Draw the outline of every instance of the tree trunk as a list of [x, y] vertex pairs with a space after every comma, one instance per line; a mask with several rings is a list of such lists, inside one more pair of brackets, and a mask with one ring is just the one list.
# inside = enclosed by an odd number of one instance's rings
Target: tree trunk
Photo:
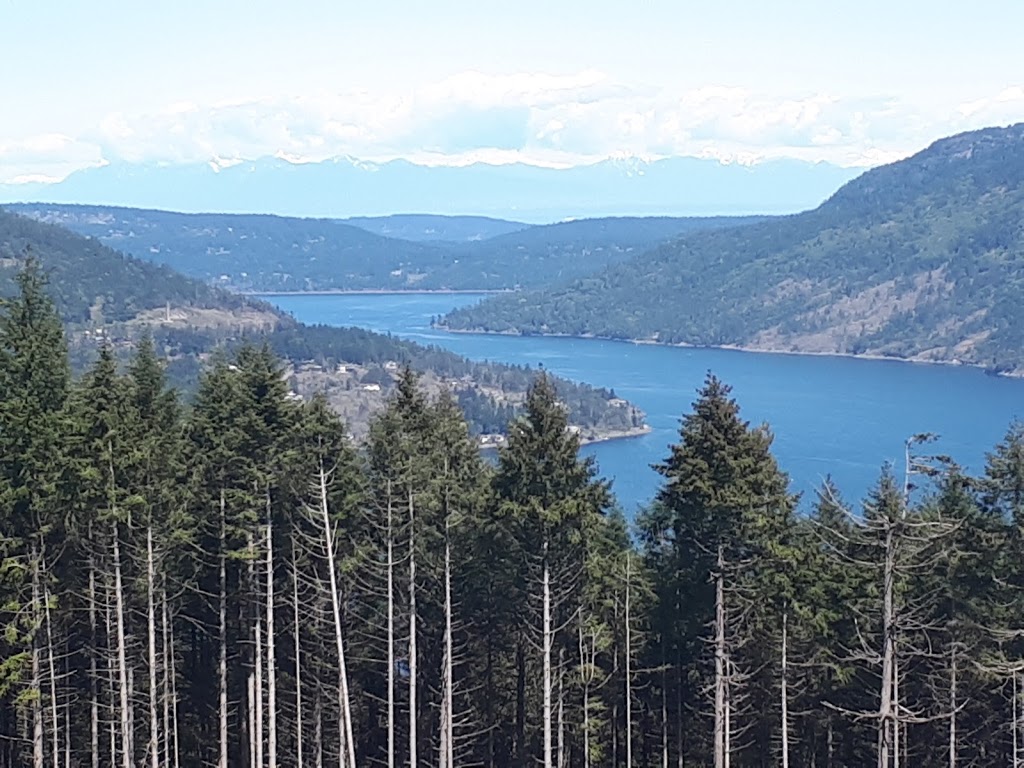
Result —
[[54, 652], [49, 589], [44, 586], [44, 612], [46, 625], [47, 647], [47, 658], [49, 681], [50, 712], [52, 728], [51, 738], [52, 760], [53, 768], [60, 768], [60, 732], [58, 714], [58, 706], [56, 686], [56, 668]]
[[542, 546], [542, 608], [543, 614], [542, 621], [543, 643], [543, 747], [544, 751], [543, 758], [544, 768], [553, 768], [552, 739], [552, 666], [551, 662], [552, 648], [552, 620], [551, 591], [548, 552], [549, 545], [546, 531]]
[[107, 655], [108, 708], [109, 712], [108, 723], [109, 753], [111, 768], [116, 768], [118, 763], [117, 736], [117, 722], [116, 718], [117, 704], [117, 688], [114, 655], [114, 651], [111, 647], [111, 639], [114, 635], [111, 602], [111, 588], [108, 580], [105, 586], [105, 603], [104, 607], [105, 619], [105, 635]]
[[632, 668], [632, 649], [630, 605], [631, 595], [631, 555], [627, 551], [626, 560], [626, 572], [624, 610], [625, 640], [625, 689], [626, 747], [626, 768], [632, 768], [633, 728], [632, 715]]
[[716, 600], [715, 613], [715, 686], [714, 699], [715, 703], [714, 722], [714, 768], [727, 768], [726, 723], [726, 650], [724, 588], [724, 548], [720, 545], [718, 549], [715, 579]]
[[276, 695], [276, 667], [274, 610], [275, 606], [274, 593], [274, 569], [272, 539], [272, 526], [269, 491], [267, 497], [267, 524], [266, 543], [267, 551], [266, 566], [267, 570], [266, 585], [267, 659], [268, 715], [268, 768], [277, 768], [277, 718]]
[[445, 627], [444, 650], [444, 690], [442, 708], [441, 737], [442, 747], [441, 768], [454, 768], [453, 689], [453, 655], [451, 567], [450, 511], [445, 518], [444, 588], [445, 596]]
[[255, 710], [256, 706], [255, 700], [256, 696], [256, 691], [254, 673], [251, 671], [247, 677], [246, 711], [247, 709], [247, 736], [250, 768], [259, 768], [257, 761], [257, 748], [256, 744], [258, 739]]
[[44, 768], [45, 756], [44, 728], [42, 706], [42, 690], [41, 667], [38, 629], [41, 623], [39, 604], [41, 599], [40, 590], [40, 564], [38, 555], [33, 547], [32, 558], [32, 606], [33, 628], [31, 646], [31, 664], [32, 678], [31, 687], [35, 695], [32, 700], [31, 712], [32, 716], [32, 725], [33, 763], [34, 768]]
[[[96, 580], [95, 563], [94, 556], [90, 553], [89, 560], [89, 592], [88, 596], [90, 632], [91, 642], [89, 663], [90, 667], [90, 734], [91, 768], [99, 768], [100, 763], [99, 730], [99, 694], [97, 654], [98, 650], [98, 636]], [[91, 526], [90, 524], [88, 539], [94, 545]]]
[[565, 768], [565, 730], [564, 707], [564, 677], [563, 673], [564, 663], [564, 648], [559, 648], [559, 660], [557, 672], [558, 682], [557, 725], [557, 753], [556, 763], [559, 768]]
[[253, 665], [254, 675], [254, 693], [252, 701], [254, 716], [255, 768], [264, 768], [264, 712], [263, 708], [264, 692], [263, 665], [264, 661], [263, 646], [263, 617], [259, 607], [259, 600], [258, 577], [256, 573], [256, 552], [257, 548], [253, 540], [252, 534], [249, 534], [249, 548], [250, 552], [249, 569], [249, 581], [250, 593], [254, 598], [254, 639], [255, 645]]
[[220, 492], [219, 591], [218, 601], [219, 621], [219, 654], [218, 661], [219, 695], [218, 711], [219, 717], [219, 759], [218, 768], [228, 768], [228, 689], [227, 662], [227, 619], [226, 530], [226, 513], [225, 492], [222, 487]]
[[408, 586], [409, 602], [409, 636], [408, 645], [409, 691], [409, 768], [416, 768], [417, 760], [418, 711], [417, 706], [417, 620], [416, 593], [415, 524], [415, 516], [412, 491], [408, 494], [409, 530], [409, 582]]
[[664, 650], [664, 636], [661, 640], [662, 649], [661, 658], [662, 663], [661, 686], [661, 764], [662, 768], [669, 768], [670, 757], [668, 733], [667, 690], [667, 677], [666, 660]]
[[318, 684], [314, 706], [314, 728], [315, 764], [315, 768], [324, 768], [324, 763], [323, 735], [322, 726], [322, 708], [321, 693]]
[[387, 482], [387, 539], [386, 543], [387, 553], [387, 668], [387, 738], [388, 768], [395, 768], [396, 756], [395, 733], [395, 615], [394, 582], [395, 561], [394, 556], [394, 510], [390, 478]]
[[582, 674], [582, 710], [583, 768], [590, 768], [590, 694], [591, 672], [585, 644], [583, 620], [581, 616], [578, 626], [580, 662], [580, 667]]
[[295, 671], [296, 706], [296, 723], [295, 727], [296, 741], [296, 768], [304, 768], [303, 749], [304, 736], [303, 729], [302, 667], [300, 621], [298, 589], [298, 566], [294, 548], [292, 554], [293, 601], [294, 643]]
[[949, 699], [950, 703], [949, 726], [949, 768], [956, 768], [957, 760], [957, 659], [955, 641], [951, 646], [950, 675], [950, 684]]
[[115, 587], [115, 617], [117, 637], [117, 657], [119, 686], [122, 764], [123, 768], [132, 768], [134, 752], [132, 743], [133, 739], [130, 722], [130, 707], [128, 687], [128, 673], [126, 643], [125, 610], [120, 552], [119, 529], [118, 523], [114, 522], [112, 531]]
[[893, 716], [894, 662], [894, 594], [895, 558], [893, 548], [893, 537], [891, 523], [886, 530], [885, 560], [883, 574], [883, 645], [880, 702], [878, 717], [878, 768], [890, 768], [890, 751], [896, 747], [895, 741], [898, 737], [895, 720]]
[[152, 524], [147, 529], [147, 622], [148, 636], [150, 735], [149, 744], [150, 768], [160, 768], [159, 755], [159, 736], [157, 690], [156, 622], [155, 613], [155, 599], [154, 594], [155, 570], [153, 536]]
[[338, 663], [338, 681], [340, 747], [339, 752], [339, 759], [341, 767], [356, 768], [356, 759], [348, 685], [348, 679], [344, 646], [339, 589], [335, 561], [335, 549], [333, 532], [328, 505], [327, 482], [327, 473], [322, 461], [319, 467], [320, 501], [331, 592], [331, 598]]
[[788, 700], [788, 659], [787, 655], [788, 627], [788, 607], [784, 607], [782, 619], [781, 666], [781, 730], [782, 752], [782, 768], [789, 768], [789, 723]]

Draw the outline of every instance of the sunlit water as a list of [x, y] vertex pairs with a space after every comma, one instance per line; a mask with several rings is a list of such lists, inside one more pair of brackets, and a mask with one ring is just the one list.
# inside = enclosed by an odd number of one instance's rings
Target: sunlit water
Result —
[[654, 496], [661, 478], [649, 466], [666, 458], [669, 444], [677, 440], [680, 415], [688, 410], [708, 370], [732, 386], [745, 418], [756, 424], [767, 420], [775, 435], [774, 451], [782, 467], [791, 475], [793, 490], [804, 492], [805, 506], [822, 479], [830, 473], [848, 500], [858, 500], [875, 481], [884, 462], [901, 462], [905, 438], [926, 430], [942, 436], [938, 448], [974, 472], [983, 468], [985, 455], [1005, 433], [1013, 417], [1024, 417], [1024, 381], [995, 377], [970, 368], [842, 358], [748, 353], [724, 350], [690, 349], [578, 339], [452, 334], [431, 329], [431, 318], [480, 300], [480, 295], [405, 294], [397, 295], [295, 295], [266, 297], [302, 322], [357, 326], [447, 348], [472, 359], [542, 366], [561, 376], [611, 388], [643, 409], [653, 430], [646, 436], [588, 446], [583, 451], [596, 457], [603, 475], [614, 480], [613, 488], [628, 513]]

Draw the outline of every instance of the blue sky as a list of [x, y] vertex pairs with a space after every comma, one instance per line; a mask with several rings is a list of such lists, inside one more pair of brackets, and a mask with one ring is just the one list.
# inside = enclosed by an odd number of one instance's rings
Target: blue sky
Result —
[[1024, 4], [1008, 0], [811, 2], [807, 0], [603, 2], [599, 0], [374, 2], [187, 0], [152, 2], [111, 0], [0, 0], [0, 104], [0, 181], [60, 177], [77, 168], [104, 162], [231, 162], [276, 154], [301, 161], [347, 154], [372, 160], [399, 157], [433, 163], [526, 161], [560, 166], [616, 155], [697, 155], [744, 162], [787, 156], [864, 167], [900, 157], [947, 133], [1024, 119], [1024, 53], [1017, 38], [1024, 25]]

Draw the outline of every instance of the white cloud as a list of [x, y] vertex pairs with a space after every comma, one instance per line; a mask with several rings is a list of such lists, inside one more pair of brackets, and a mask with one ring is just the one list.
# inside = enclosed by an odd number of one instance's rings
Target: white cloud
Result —
[[834, 93], [765, 93], [718, 83], [676, 92], [618, 82], [598, 70], [566, 74], [520, 73], [493, 75], [470, 70], [403, 93], [375, 93], [362, 89], [257, 100], [236, 100], [207, 104], [180, 101], [148, 114], [109, 113], [90, 133], [75, 137], [52, 133], [0, 145], [0, 180], [40, 175], [59, 178], [74, 168], [109, 161], [150, 162], [208, 162], [220, 169], [242, 160], [276, 155], [297, 162], [345, 156], [381, 161], [398, 157], [431, 164], [530, 162], [558, 167], [613, 156], [657, 157], [675, 155], [713, 157], [726, 162], [752, 163], [775, 158], [822, 160], [848, 166], [869, 166], [903, 157], [942, 135], [988, 124], [1010, 122], [1024, 118], [1024, 88], [1017, 86], [961, 104], [923, 105], [887, 97], [855, 98]]
[[49, 182], [62, 179], [75, 170], [101, 164], [103, 160], [99, 147], [59, 133], [49, 133], [0, 142], [0, 182], [17, 184], [37, 182]]

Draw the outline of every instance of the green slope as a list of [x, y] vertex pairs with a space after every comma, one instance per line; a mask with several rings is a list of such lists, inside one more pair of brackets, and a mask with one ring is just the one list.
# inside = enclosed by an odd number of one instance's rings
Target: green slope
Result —
[[[138, 338], [148, 329], [169, 360], [172, 379], [185, 389], [192, 387], [204, 362], [216, 348], [264, 338], [292, 367], [295, 388], [305, 393], [320, 389], [332, 391], [357, 434], [386, 396], [396, 374], [395, 365], [408, 364], [424, 374], [430, 387], [452, 389], [477, 432], [501, 432], [522, 399], [534, 373], [522, 367], [472, 362], [440, 348], [423, 346], [355, 328], [307, 327], [263, 301], [218, 289], [164, 267], [121, 254], [94, 240], [59, 227], [0, 210], [0, 295], [12, 295], [15, 275], [28, 254], [36, 256], [49, 276], [49, 289], [66, 324], [73, 361], [80, 367], [93, 357], [99, 340], [109, 340], [120, 354], [127, 355]], [[575, 424], [592, 436], [638, 428], [644, 416], [632, 407], [623, 407], [610, 391], [559, 379], [557, 385]], [[376, 383], [380, 391], [365, 388]]]
[[672, 218], [668, 217], [586, 219], [544, 226], [517, 225], [522, 229], [471, 242], [411, 241], [395, 235], [419, 236], [408, 230], [408, 220], [432, 222], [441, 217], [395, 217], [407, 226], [377, 224], [377, 229], [391, 233], [388, 237], [342, 221], [257, 215], [191, 214], [101, 206], [40, 204], [16, 204], [9, 209], [44, 221], [59, 224], [144, 260], [164, 264], [190, 276], [239, 291], [378, 290], [496, 290], [543, 286], [587, 274], [608, 265], [625, 261], [641, 251], [688, 232], [758, 221], [759, 217]]
[[867, 172], [845, 186], [816, 210], [732, 229], [698, 233], [661, 246], [627, 262], [549, 290], [495, 297], [479, 306], [453, 312], [443, 321], [449, 328], [528, 333], [556, 333], [703, 345], [736, 345], [755, 349], [813, 353], [871, 354], [916, 359], [966, 362], [1004, 371], [1024, 369], [1024, 229], [1024, 124], [968, 133], [941, 140], [912, 158]]

